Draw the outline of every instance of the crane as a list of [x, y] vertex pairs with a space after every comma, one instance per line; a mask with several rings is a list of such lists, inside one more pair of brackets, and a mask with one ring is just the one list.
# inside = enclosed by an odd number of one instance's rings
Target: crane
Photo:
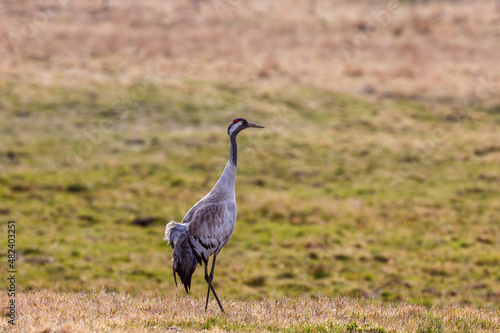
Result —
[[[237, 165], [237, 147], [236, 138], [239, 132], [249, 127], [260, 128], [265, 127], [249, 122], [242, 118], [237, 118], [232, 121], [227, 130], [230, 140], [231, 146], [229, 159], [221, 176], [210, 192], [190, 209], [180, 223], [172, 221], [166, 225], [164, 239], [173, 247], [173, 256], [172, 263], [174, 280], [177, 287], [177, 273], [187, 293], [191, 286], [191, 278], [198, 264], [205, 264], [205, 277], [208, 287], [205, 309], [207, 311], [210, 290], [216, 299], [221, 311], [225, 312], [212, 283], [216, 259], [218, 254], [231, 237], [234, 230], [237, 216], [237, 209], [235, 195], [235, 181]], [[208, 275], [208, 265], [209, 259], [213, 255], [211, 271]]]

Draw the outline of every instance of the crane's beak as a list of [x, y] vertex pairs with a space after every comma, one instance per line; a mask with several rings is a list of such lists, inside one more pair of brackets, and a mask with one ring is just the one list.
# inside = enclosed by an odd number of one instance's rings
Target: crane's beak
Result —
[[261, 128], [265, 128], [266, 127], [257, 124], [248, 122], [247, 125], [249, 127]]

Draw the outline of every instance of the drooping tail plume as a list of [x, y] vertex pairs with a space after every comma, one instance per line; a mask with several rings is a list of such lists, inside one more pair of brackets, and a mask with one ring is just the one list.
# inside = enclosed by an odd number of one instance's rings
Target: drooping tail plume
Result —
[[188, 228], [188, 224], [181, 224], [173, 221], [168, 223], [166, 227], [164, 240], [166, 240], [172, 247], [174, 249], [172, 263], [174, 280], [177, 287], [176, 272], [179, 276], [181, 281], [185, 288], [186, 292], [189, 292], [191, 282], [191, 278], [196, 268], [198, 262], [192, 250], [187, 237]]

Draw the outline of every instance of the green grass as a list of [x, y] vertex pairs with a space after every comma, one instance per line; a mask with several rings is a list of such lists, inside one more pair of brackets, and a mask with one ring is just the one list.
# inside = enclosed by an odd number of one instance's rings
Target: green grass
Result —
[[[453, 110], [446, 104], [397, 100], [371, 101], [311, 88], [270, 89], [233, 86], [214, 82], [167, 82], [160, 86], [92, 87], [70, 90], [52, 87], [27, 87], [21, 91], [6, 83], [0, 87], [2, 94], [0, 121], [0, 215], [17, 221], [19, 289], [85, 290], [100, 289], [138, 293], [154, 291], [162, 295], [183, 294], [174, 287], [170, 263], [172, 251], [162, 239], [165, 225], [170, 219], [180, 221], [187, 210], [210, 190], [224, 168], [230, 148], [225, 129], [232, 119], [239, 116], [268, 127], [264, 130], [246, 130], [238, 138], [240, 152], [237, 181], [238, 221], [233, 237], [219, 257], [214, 284], [222, 298], [273, 299], [306, 295], [312, 297], [346, 295], [427, 305], [464, 304], [498, 309], [500, 305], [500, 231], [499, 114], [479, 109], [466, 110], [468, 117], [451, 122]], [[203, 275], [199, 270], [193, 278], [192, 295], [201, 298], [206, 291]], [[146, 228], [132, 223], [137, 217], [156, 217]], [[380, 332], [376, 329], [354, 323], [351, 332]], [[439, 323], [429, 319], [421, 331], [438, 331]]]

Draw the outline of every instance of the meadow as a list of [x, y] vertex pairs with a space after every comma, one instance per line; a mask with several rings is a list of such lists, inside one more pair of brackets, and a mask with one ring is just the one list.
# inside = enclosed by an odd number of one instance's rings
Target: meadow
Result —
[[326, 298], [320, 297], [316, 299], [306, 298], [281, 299], [276, 301], [264, 300], [244, 300], [232, 299], [225, 302], [227, 314], [221, 314], [216, 305], [206, 313], [202, 309], [205, 301], [184, 296], [172, 298], [153, 294], [138, 296], [122, 293], [108, 293], [103, 291], [67, 293], [46, 290], [21, 294], [22, 319], [10, 332], [62, 333], [113, 332], [194, 332], [199, 331], [222, 332], [226, 331], [241, 332], [339, 332], [385, 333], [390, 332], [498, 332], [500, 325], [498, 321], [498, 312], [470, 307], [435, 307], [431, 308], [413, 304], [391, 304], [344, 297]]
[[[413, 9], [404, 4], [351, 2], [317, 3], [322, 10], [312, 16], [304, 3], [279, 1], [273, 6], [261, 1], [217, 7], [205, 2], [197, 13], [186, 3], [116, 3], [104, 14], [94, 2], [56, 2], [52, 7], [25, 0], [25, 7], [11, 3], [2, 8], [2, 48], [0, 90], [0, 216], [17, 223], [19, 331], [43, 330], [46, 325], [68, 331], [197, 329], [222, 330], [377, 332], [404, 331], [498, 331], [500, 304], [500, 133], [499, 71], [495, 56], [500, 14], [490, 9], [491, 2], [425, 4]], [[213, 283], [229, 315], [219, 316], [215, 302], [204, 315], [202, 301], [206, 286], [200, 266], [194, 276], [190, 296], [175, 288], [171, 268], [172, 249], [162, 240], [166, 222], [180, 221], [189, 208], [209, 191], [224, 168], [230, 150], [226, 126], [237, 116], [264, 125], [267, 129], [243, 131], [238, 140], [240, 150], [237, 180], [238, 221], [232, 238], [219, 256]], [[373, 23], [373, 13], [393, 13], [384, 25]], [[371, 42], [356, 44], [361, 30]], [[0, 327], [9, 328], [4, 312]], [[26, 34], [31, 23], [37, 33]]]

